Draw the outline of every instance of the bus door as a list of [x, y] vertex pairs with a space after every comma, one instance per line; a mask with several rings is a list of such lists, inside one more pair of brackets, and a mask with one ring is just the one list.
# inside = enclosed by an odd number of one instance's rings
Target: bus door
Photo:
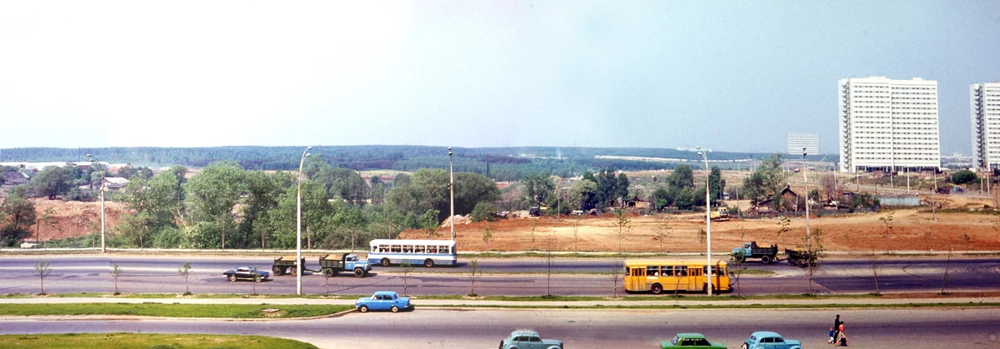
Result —
[[688, 290], [701, 290], [705, 283], [705, 279], [703, 275], [704, 268], [688, 268]]
[[626, 278], [626, 290], [633, 291], [644, 291], [646, 283], [646, 269], [643, 265], [638, 267], [633, 267], [628, 269], [628, 274]]

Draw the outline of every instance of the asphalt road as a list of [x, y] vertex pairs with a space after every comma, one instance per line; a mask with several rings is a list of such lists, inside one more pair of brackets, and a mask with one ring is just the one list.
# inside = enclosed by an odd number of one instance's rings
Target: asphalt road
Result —
[[200, 320], [125, 320], [117, 321], [73, 320], [65, 321], [0, 318], [0, 333], [9, 334], [130, 332], [244, 334], [268, 335], [307, 341], [325, 348], [494, 348], [512, 329], [527, 328], [536, 330], [545, 338], [563, 340], [567, 348], [651, 348], [681, 332], [699, 332], [732, 348], [737, 348], [752, 331], [767, 330], [778, 332], [786, 338], [800, 340], [806, 348], [823, 347], [835, 314], [841, 315], [852, 348], [1000, 348], [996, 338], [1000, 333], [1000, 313], [993, 309], [957, 308], [923, 309], [815, 310], [679, 310], [661, 311], [639, 310], [433, 310], [418, 310], [397, 314], [387, 313], [351, 314], [338, 318], [260, 322]]
[[[123, 268], [119, 283], [120, 291], [128, 293], [183, 293], [183, 280], [176, 271], [187, 260], [193, 267], [189, 280], [192, 293], [252, 293], [253, 287], [250, 282], [228, 283], [221, 274], [224, 270], [240, 266], [255, 266], [264, 270], [269, 270], [272, 262], [269, 258], [143, 257], [74, 256], [47, 256], [42, 257], [8, 257], [0, 258], [0, 293], [38, 293], [39, 283], [32, 266], [40, 258], [51, 261], [52, 274], [46, 279], [46, 292], [51, 293], [102, 293], [114, 291], [109, 267], [115, 262]], [[614, 282], [609, 273], [613, 264], [618, 271], [622, 260], [594, 259], [552, 259], [552, 278], [546, 277], [547, 260], [536, 259], [489, 259], [478, 262], [486, 274], [477, 280], [477, 293], [488, 295], [540, 295], [549, 292], [561, 295], [603, 295], [611, 293]], [[909, 258], [883, 260], [878, 285], [881, 292], [923, 292], [940, 291], [945, 267], [949, 263], [942, 259]], [[865, 293], [874, 291], [874, 281], [869, 261], [854, 259], [826, 260], [815, 272], [815, 291], [821, 293]], [[1000, 258], [962, 258], [951, 260], [949, 270], [948, 289], [954, 291], [1000, 291]], [[469, 293], [468, 264], [464, 261], [455, 267], [418, 268], [405, 280], [409, 293], [421, 295], [460, 295]], [[741, 278], [741, 292], [746, 294], [805, 293], [808, 288], [804, 269], [783, 264], [762, 265], [751, 263], [748, 267], [773, 271], [769, 276], [746, 275]], [[399, 267], [375, 267], [372, 274], [364, 279], [346, 275], [329, 279], [329, 292], [337, 294], [369, 294], [377, 290], [402, 290], [404, 280]], [[279, 276], [257, 285], [257, 293], [290, 293], [294, 290], [295, 276]], [[327, 293], [326, 278], [319, 274], [303, 275], [304, 293], [314, 294]], [[307, 267], [315, 267], [315, 257], [307, 261]]]

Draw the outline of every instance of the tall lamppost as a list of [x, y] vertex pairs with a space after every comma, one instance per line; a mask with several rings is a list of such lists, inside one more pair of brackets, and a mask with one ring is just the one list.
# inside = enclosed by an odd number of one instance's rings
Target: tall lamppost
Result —
[[707, 159], [707, 149], [703, 149], [700, 147], [696, 147], [699, 155], [702, 155], [704, 161], [707, 174], [706, 181], [706, 243], [707, 247], [706, 260], [707, 285], [706, 284], [707, 295], [711, 296], [713, 291], [712, 279], [713, 279], [711, 252], [711, 241], [710, 214], [711, 210], [710, 199], [710, 185], [709, 181], [710, 171]]
[[811, 253], [810, 225], [809, 222], [809, 197], [807, 172], [808, 168], [807, 169], [806, 162], [807, 148], [803, 147], [803, 157], [802, 168], [804, 183], [804, 189], [806, 197], [805, 199], [806, 229], [807, 251]]
[[[102, 253], [106, 253], [105, 226], [105, 185], [104, 181], [105, 175], [105, 170], [101, 170], [100, 191], [99, 195], [101, 204], [101, 247]], [[96, 158], [91, 155], [92, 154], [87, 154], [88, 159], [91, 164], [99, 164]]]
[[304, 160], [308, 155], [308, 151], [312, 149], [311, 145], [304, 150], [300, 160], [300, 167], [297, 176], [297, 221], [296, 226], [297, 230], [296, 237], [296, 286], [296, 295], [302, 295], [302, 282], [301, 278], [303, 270], [301, 253], [301, 239], [302, 241], [301, 232], [301, 183]]
[[451, 235], [451, 240], [456, 240], [456, 236], [454, 228], [454, 180], [452, 160], [453, 155], [452, 148], [448, 146], [449, 163], [450, 183], [449, 181], [450, 197], [450, 218], [449, 216]]

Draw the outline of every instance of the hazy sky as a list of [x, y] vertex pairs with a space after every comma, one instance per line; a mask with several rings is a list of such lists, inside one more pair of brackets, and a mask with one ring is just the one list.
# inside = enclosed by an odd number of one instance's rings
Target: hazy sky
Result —
[[970, 153], [969, 83], [1000, 80], [1000, 1], [933, 1], [590, 2], [574, 1], [531, 2], [435, 1], [354, 2], [254, 1], [0, 1], [0, 147], [37, 147], [409, 144], [413, 145], [512, 146], [674, 147], [700, 145], [731, 151], [781, 151], [788, 132], [820, 133], [823, 152], [837, 152], [837, 79], [873, 75], [901, 79], [920, 77], [938, 81], [942, 154]]

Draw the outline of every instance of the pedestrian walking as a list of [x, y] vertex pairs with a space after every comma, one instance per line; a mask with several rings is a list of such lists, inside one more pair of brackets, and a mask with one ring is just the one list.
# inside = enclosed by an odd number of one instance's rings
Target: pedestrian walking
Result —
[[837, 314], [835, 320], [833, 328], [834, 334], [833, 333], [834, 341], [830, 343], [832, 344], [836, 344], [836, 340], [838, 337], [840, 327], [842, 323], [841, 319], [839, 314]]
[[835, 341], [837, 346], [848, 346], [848, 340], [846, 336], [844, 326], [844, 322], [841, 322], [839, 327], [838, 329], [838, 333], [836, 341]]

